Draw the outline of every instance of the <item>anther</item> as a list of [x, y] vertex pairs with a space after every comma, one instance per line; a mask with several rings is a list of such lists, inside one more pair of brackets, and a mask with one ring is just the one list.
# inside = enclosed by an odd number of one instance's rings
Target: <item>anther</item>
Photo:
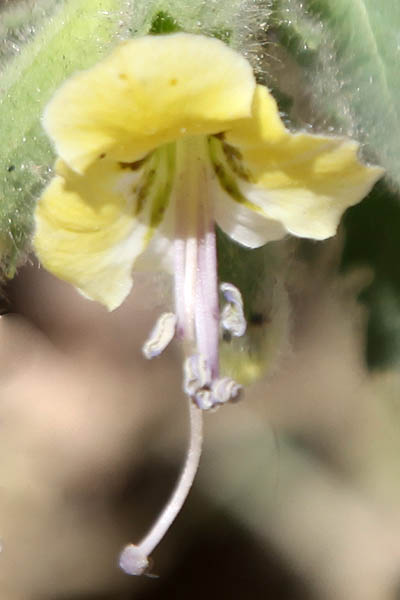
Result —
[[200, 409], [205, 411], [210, 409], [215, 406], [215, 402], [212, 393], [210, 389], [201, 389], [193, 395], [193, 400], [198, 407]]
[[239, 400], [242, 392], [243, 387], [233, 379], [229, 377], [223, 377], [218, 379], [217, 379], [212, 382], [211, 391], [214, 403], [214, 405], [220, 404], [224, 404], [228, 402], [235, 402]]
[[202, 410], [206, 411], [217, 407], [228, 402], [236, 402], [240, 399], [243, 387], [230, 377], [222, 377], [212, 381], [211, 385], [207, 385], [197, 390], [191, 397], [194, 403]]
[[192, 397], [200, 390], [210, 385], [212, 380], [211, 370], [209, 368], [205, 359], [202, 355], [192, 355], [185, 360], [183, 368], [183, 389], [186, 394]]
[[244, 335], [247, 325], [243, 309], [243, 300], [240, 292], [232, 283], [221, 283], [220, 289], [227, 303], [223, 309], [221, 315], [221, 324], [223, 328], [234, 336], [237, 337]]
[[159, 356], [172, 340], [175, 335], [177, 319], [175, 313], [167, 312], [161, 315], [158, 319], [145, 343], [143, 344], [142, 351], [145, 358], [150, 359]]

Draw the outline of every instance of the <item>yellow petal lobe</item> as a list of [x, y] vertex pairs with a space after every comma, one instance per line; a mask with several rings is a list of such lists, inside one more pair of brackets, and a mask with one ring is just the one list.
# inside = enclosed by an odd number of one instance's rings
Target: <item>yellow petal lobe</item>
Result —
[[[119, 306], [128, 294], [132, 286], [131, 271], [136, 258], [144, 251], [162, 217], [168, 200], [170, 181], [167, 171], [172, 169], [164, 156], [151, 158], [156, 161], [160, 174], [159, 183], [149, 176], [155, 172], [154, 166], [137, 170], [123, 164], [98, 161], [83, 176], [74, 172], [61, 161], [57, 162], [57, 174], [45, 190], [37, 206], [35, 214], [36, 228], [33, 242], [35, 251], [42, 265], [53, 274], [77, 287], [88, 298], [99, 301], [111, 311]], [[142, 193], [145, 188], [148, 195], [144, 198]]]
[[258, 85], [254, 96], [252, 117], [238, 121], [225, 135], [226, 143], [231, 144], [240, 154], [243, 167], [248, 174], [247, 180], [241, 181], [240, 192], [252, 203], [262, 210], [265, 217], [278, 221], [293, 235], [320, 240], [334, 235], [341, 217], [346, 209], [362, 200], [368, 193], [374, 184], [383, 174], [383, 168], [363, 165], [357, 157], [359, 144], [346, 138], [298, 133], [293, 134], [286, 129], [280, 119], [276, 104], [266, 88]]
[[242, 56], [217, 39], [183, 33], [162, 36], [148, 36], [127, 41], [116, 47], [110, 56], [93, 67], [72, 77], [57, 92], [47, 107], [44, 117], [44, 127], [55, 144], [58, 155], [74, 170], [81, 173], [102, 154], [116, 161], [134, 161], [156, 147], [186, 135], [215, 133], [227, 129], [232, 120], [250, 116], [255, 83], [251, 67]]

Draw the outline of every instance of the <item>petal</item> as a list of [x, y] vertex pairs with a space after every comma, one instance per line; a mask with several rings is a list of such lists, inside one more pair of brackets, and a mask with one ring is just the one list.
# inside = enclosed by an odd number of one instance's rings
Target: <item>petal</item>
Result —
[[254, 92], [253, 98], [252, 109], [250, 118], [239, 119], [225, 134], [226, 141], [229, 143], [239, 147], [246, 152], [247, 160], [257, 161], [258, 156], [257, 150], [267, 145], [278, 145], [289, 138], [290, 134], [281, 120], [276, 102], [265, 86], [257, 85]]
[[237, 242], [248, 248], [256, 248], [262, 246], [268, 242], [282, 239], [287, 233], [283, 226], [277, 221], [265, 218], [261, 213], [251, 208], [249, 204], [244, 202], [242, 203], [237, 201], [220, 187], [216, 187], [213, 197], [214, 200], [215, 220], [219, 227], [230, 237]]
[[81, 173], [97, 158], [104, 154], [117, 161], [134, 161], [156, 147], [188, 134], [214, 133], [228, 128], [232, 120], [250, 116], [255, 83], [250, 65], [244, 58], [217, 39], [181, 33], [162, 36], [148, 36], [124, 42], [117, 47], [110, 56], [89, 70], [77, 74], [64, 84], [49, 103], [44, 116], [44, 127], [55, 143], [57, 153], [73, 169]]
[[154, 233], [145, 250], [138, 258], [135, 264], [135, 272], [154, 272], [154, 271], [166, 273], [173, 276], [175, 265], [175, 257], [174, 242], [176, 235], [176, 216], [175, 212], [176, 204], [176, 198], [173, 190], [169, 199], [168, 205], [165, 211], [162, 221], [159, 226], [154, 231]]
[[[279, 221], [293, 235], [321, 240], [334, 235], [343, 212], [366, 196], [374, 184], [383, 174], [382, 168], [363, 165], [357, 158], [359, 145], [355, 142], [344, 138], [319, 136], [302, 133], [291, 134], [281, 123], [276, 105], [265, 87], [257, 86], [254, 98], [252, 119], [240, 120], [224, 137], [224, 150], [230, 160], [235, 160], [240, 182], [239, 191], [251, 203], [257, 206], [266, 217]], [[246, 175], [240, 174], [238, 164]], [[229, 157], [229, 152], [237, 156]]]
[[250, 201], [240, 190], [241, 179], [246, 177], [246, 173], [238, 171], [224, 151], [221, 141], [212, 136], [209, 140], [209, 147], [211, 162], [214, 169], [214, 177], [211, 183], [210, 195], [213, 199], [215, 220], [219, 226], [226, 234], [237, 242], [249, 248], [259, 247], [268, 242], [282, 239], [288, 233], [279, 221], [267, 218], [262, 209], [256, 204]]
[[173, 169], [173, 149], [167, 147], [154, 153], [140, 166], [97, 162], [83, 176], [73, 172], [60, 160], [57, 164], [57, 174], [42, 195], [35, 212], [36, 228], [34, 239], [34, 247], [39, 259], [44, 267], [60, 278], [71, 283], [88, 298], [101, 302], [110, 310], [117, 308], [129, 293], [132, 285], [131, 271], [135, 260], [145, 249], [163, 218], [172, 185]]

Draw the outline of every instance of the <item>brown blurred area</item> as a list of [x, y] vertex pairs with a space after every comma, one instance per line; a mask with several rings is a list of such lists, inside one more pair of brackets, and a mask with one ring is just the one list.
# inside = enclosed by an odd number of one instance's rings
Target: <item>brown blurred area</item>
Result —
[[127, 577], [117, 569], [117, 556], [124, 543], [140, 540], [171, 491], [183, 460], [187, 438], [186, 405], [180, 389], [180, 353], [175, 345], [151, 363], [142, 359], [141, 346], [165, 300], [168, 283], [163, 279], [137, 277], [132, 294], [120, 309], [112, 313], [78, 295], [76, 291], [32, 264], [24, 267], [8, 291], [10, 312], [0, 318], [1, 381], [0, 598], [6, 600], [148, 600], [158, 598], [272, 598], [276, 600], [396, 600], [400, 581], [399, 439], [399, 374], [391, 373], [368, 374], [364, 365], [365, 314], [354, 298], [366, 274], [339, 277], [323, 258], [308, 274], [304, 270], [302, 291], [292, 296], [291, 350], [282, 356], [274, 374], [248, 388], [244, 401], [206, 416], [205, 450], [198, 478], [181, 515], [153, 556], [158, 579]]

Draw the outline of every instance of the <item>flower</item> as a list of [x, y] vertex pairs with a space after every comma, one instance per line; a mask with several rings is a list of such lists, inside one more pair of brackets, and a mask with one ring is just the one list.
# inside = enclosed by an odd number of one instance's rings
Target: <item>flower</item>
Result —
[[[220, 326], [234, 335], [243, 335], [245, 324], [240, 292], [227, 282], [220, 287], [226, 302], [220, 325], [215, 233], [215, 223], [237, 243], [253, 249], [289, 234], [319, 240], [334, 235], [343, 211], [363, 198], [382, 174], [382, 169], [362, 164], [357, 158], [358, 144], [345, 138], [288, 132], [280, 119], [276, 103], [266, 87], [257, 85], [251, 68], [245, 58], [217, 39], [183, 33], [164, 36], [148, 36], [121, 43], [110, 56], [90, 69], [75, 75], [58, 90], [46, 109], [43, 124], [57, 151], [56, 173], [36, 207], [34, 249], [44, 267], [75, 286], [81, 293], [113, 310], [122, 303], [132, 288], [132, 268], [139, 268], [143, 262], [172, 270], [175, 278], [175, 312], [162, 314], [143, 350], [148, 359], [159, 354], [174, 336], [184, 341], [184, 390], [198, 407], [207, 409], [237, 398], [241, 387], [229, 378], [219, 376], [218, 347]], [[148, 555], [161, 536], [157, 534], [138, 546], [129, 546], [121, 560], [122, 567], [135, 575], [144, 571]], [[192, 447], [178, 489], [189, 491], [200, 453], [201, 429], [192, 405]], [[160, 520], [163, 532], [176, 513], [176, 507]]]
[[132, 270], [145, 256], [147, 264], [152, 260], [155, 267], [163, 265], [175, 271], [177, 334], [185, 340], [187, 355], [201, 354], [215, 379], [218, 369], [218, 301], [214, 222], [238, 243], [254, 248], [289, 234], [320, 240], [333, 236], [344, 210], [362, 199], [382, 173], [380, 168], [361, 164], [357, 157], [358, 144], [349, 139], [288, 132], [281, 120], [274, 100], [265, 86], [257, 85], [247, 60], [218, 40], [198, 35], [179, 33], [166, 36], [148, 36], [121, 43], [110, 56], [87, 71], [76, 74], [59, 89], [47, 107], [43, 122], [60, 158], [56, 161], [55, 174], [36, 207], [34, 247], [43, 267], [77, 287], [87, 297], [100, 302], [112, 310], [121, 304], [132, 288]]

